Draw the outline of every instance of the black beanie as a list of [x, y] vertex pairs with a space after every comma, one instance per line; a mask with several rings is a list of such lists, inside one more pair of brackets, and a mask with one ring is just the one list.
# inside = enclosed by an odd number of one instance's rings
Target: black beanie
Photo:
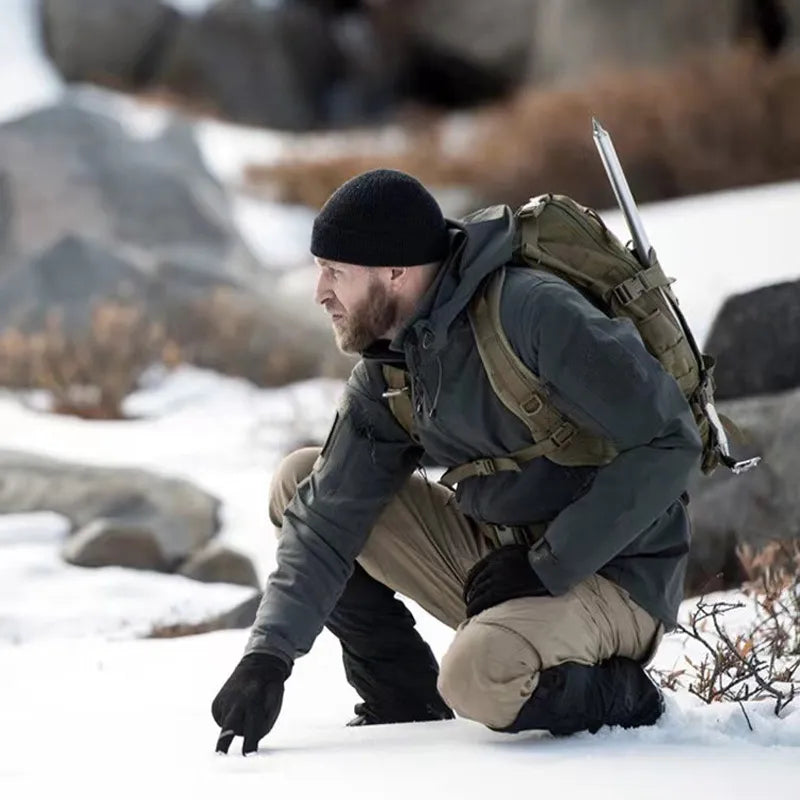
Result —
[[376, 169], [359, 175], [347, 181], [332, 194], [315, 218], [311, 240], [311, 254], [323, 259], [364, 266], [414, 266], [442, 260], [448, 252], [449, 240], [446, 224], [441, 210], [433, 197], [418, 180], [403, 172], [389, 169]]

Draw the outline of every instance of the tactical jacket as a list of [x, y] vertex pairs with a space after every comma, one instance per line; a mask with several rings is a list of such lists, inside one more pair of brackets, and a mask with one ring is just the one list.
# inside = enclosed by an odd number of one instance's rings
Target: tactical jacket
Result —
[[[603, 467], [562, 467], [542, 457], [529, 462], [521, 471], [471, 477], [457, 484], [456, 501], [463, 512], [479, 521], [517, 526], [537, 522], [550, 523], [530, 559], [537, 574], [552, 595], [558, 595], [595, 572], [625, 588], [637, 603], [671, 629], [681, 600], [690, 536], [688, 516], [681, 498], [701, 455], [702, 443], [691, 412], [676, 382], [646, 350], [632, 322], [610, 318], [567, 282], [513, 261], [514, 219], [509, 207], [499, 206], [458, 222], [449, 221], [451, 252], [415, 312], [393, 340], [377, 342], [364, 353], [351, 374], [321, 458], [286, 510], [277, 555], [277, 567], [269, 579], [246, 651], [270, 652], [292, 661], [309, 650], [338, 599], [377, 516], [417, 466], [424, 452], [447, 468], [488, 455], [503, 455], [530, 444], [530, 432], [497, 398], [485, 374], [465, 311], [471, 298], [488, 273], [505, 266], [507, 273], [501, 301], [502, 325], [517, 355], [544, 382], [553, 403], [575, 423], [613, 440], [620, 455]], [[413, 441], [389, 410], [381, 363], [403, 364], [410, 374], [417, 442]]]

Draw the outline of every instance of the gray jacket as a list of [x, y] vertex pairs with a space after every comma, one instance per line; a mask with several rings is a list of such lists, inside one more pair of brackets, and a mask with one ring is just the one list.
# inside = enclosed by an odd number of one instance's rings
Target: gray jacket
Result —
[[[271, 652], [291, 661], [309, 650], [338, 599], [377, 515], [416, 467], [423, 452], [446, 468], [484, 456], [510, 453], [531, 443], [529, 431], [499, 402], [486, 377], [465, 312], [470, 299], [487, 274], [505, 265], [507, 272], [501, 303], [502, 327], [520, 358], [543, 380], [555, 405], [575, 422], [614, 441], [620, 454], [605, 467], [562, 467], [543, 457], [528, 463], [521, 471], [469, 478], [457, 485], [456, 499], [463, 512], [480, 521], [513, 525], [549, 521], [547, 532], [530, 557], [536, 572], [550, 592], [556, 596], [595, 572], [623, 586], [640, 605], [670, 628], [674, 626], [682, 593], [690, 536], [688, 517], [681, 497], [703, 449], [691, 412], [676, 382], [646, 350], [632, 322], [607, 317], [577, 290], [555, 276], [513, 263], [514, 219], [509, 207], [497, 206], [450, 225], [451, 253], [412, 317], [393, 341], [375, 343], [354, 368], [318, 467], [299, 487], [285, 514], [275, 570], [269, 580], [246, 651]], [[410, 375], [419, 445], [413, 442], [389, 411], [381, 369], [381, 362], [404, 364]]]

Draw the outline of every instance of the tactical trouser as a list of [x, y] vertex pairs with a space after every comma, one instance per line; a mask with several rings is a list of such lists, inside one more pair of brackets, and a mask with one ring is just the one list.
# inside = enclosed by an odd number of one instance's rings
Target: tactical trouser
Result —
[[[443, 660], [437, 684], [439, 693], [459, 715], [501, 730], [511, 725], [535, 690], [542, 671], [562, 663], [596, 664], [617, 655], [642, 662], [650, 657], [660, 637], [661, 626], [620, 587], [598, 575], [591, 576], [563, 595], [512, 599], [466, 620], [461, 588], [470, 568], [497, 545], [493, 528], [468, 518], [457, 508], [451, 490], [413, 474], [377, 519], [358, 560], [364, 571], [390, 592], [369, 592], [369, 604], [359, 603], [359, 590], [348, 586], [331, 618], [331, 629], [342, 640], [346, 666], [350, 652], [349, 678], [359, 693], [389, 698], [407, 694], [408, 699], [430, 696], [436, 675], [434, 658], [415, 630], [412, 617], [401, 612], [394, 591], [411, 598], [457, 633]], [[320, 449], [306, 447], [287, 456], [274, 475], [270, 496], [270, 517], [277, 527], [298, 483], [309, 474]], [[353, 617], [354, 604], [362, 609]], [[388, 631], [385, 642], [381, 625]]]

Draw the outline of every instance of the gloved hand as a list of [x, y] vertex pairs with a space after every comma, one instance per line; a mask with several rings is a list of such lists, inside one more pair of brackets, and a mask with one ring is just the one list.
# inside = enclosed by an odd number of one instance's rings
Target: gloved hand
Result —
[[211, 710], [215, 721], [222, 729], [216, 745], [216, 752], [227, 753], [234, 736], [244, 736], [242, 755], [257, 751], [259, 742], [273, 727], [281, 709], [285, 681], [291, 673], [291, 667], [277, 656], [261, 653], [250, 653], [242, 658], [213, 701]]
[[471, 617], [487, 609], [510, 599], [529, 596], [544, 596], [550, 594], [531, 566], [528, 560], [529, 547], [523, 544], [504, 545], [494, 550], [474, 565], [468, 574], [463, 588], [463, 597], [467, 607], [467, 617]]

